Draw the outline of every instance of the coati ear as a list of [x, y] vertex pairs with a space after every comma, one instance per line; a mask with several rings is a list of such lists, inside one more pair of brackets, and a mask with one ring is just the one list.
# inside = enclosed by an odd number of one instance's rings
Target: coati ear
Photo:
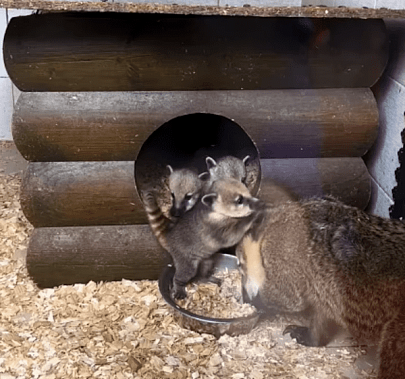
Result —
[[198, 178], [203, 181], [207, 181], [208, 180], [210, 175], [209, 174], [208, 172], [204, 172], [200, 174], [199, 173]]
[[217, 198], [217, 194], [215, 193], [210, 193], [212, 194], [207, 194], [203, 196], [201, 200], [204, 205], [208, 207], [212, 207], [212, 206]]
[[216, 167], [217, 165], [216, 161], [212, 158], [208, 156], [207, 158], [206, 156], [206, 159], [207, 169], [210, 170]]
[[244, 165], [246, 165], [247, 161], [251, 158], [250, 157], [248, 154], [243, 160]]
[[165, 166], [169, 169], [171, 175], [173, 172], [173, 168], [169, 165]]

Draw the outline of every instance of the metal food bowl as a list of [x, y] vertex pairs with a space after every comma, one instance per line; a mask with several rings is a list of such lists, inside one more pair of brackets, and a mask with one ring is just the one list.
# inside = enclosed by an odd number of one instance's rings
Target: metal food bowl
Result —
[[[163, 271], [159, 280], [159, 289], [166, 303], [172, 307], [175, 311], [174, 313], [177, 321], [182, 327], [201, 333], [207, 333], [215, 335], [218, 339], [223, 333], [232, 336], [249, 333], [256, 324], [259, 318], [259, 313], [256, 311], [250, 315], [245, 317], [231, 318], [211, 318], [193, 313], [179, 306], [175, 301], [172, 296], [171, 290], [172, 286], [172, 282], [175, 271], [173, 265], [167, 265]], [[235, 256], [227, 254], [218, 254], [215, 261], [214, 271], [219, 272], [224, 271], [227, 267], [229, 270], [238, 268], [237, 259]]]

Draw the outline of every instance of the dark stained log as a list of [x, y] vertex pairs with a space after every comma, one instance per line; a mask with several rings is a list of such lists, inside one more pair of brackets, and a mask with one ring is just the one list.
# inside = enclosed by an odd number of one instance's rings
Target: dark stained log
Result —
[[127, 226], [75, 227], [57, 228], [38, 228], [34, 230], [30, 240], [27, 255], [27, 270], [39, 287], [51, 287], [64, 284], [85, 283], [91, 280], [96, 281], [112, 281], [124, 279], [132, 280], [157, 279], [162, 269], [171, 259], [157, 242], [148, 225], [131, 225]]
[[[350, 89], [239, 91], [136, 92], [64, 93], [21, 93], [14, 112], [12, 130], [15, 144], [25, 159], [32, 161], [88, 161], [135, 160], [143, 144], [154, 131], [169, 121], [173, 128], [183, 128], [189, 144], [199, 145], [198, 131], [204, 131], [207, 125], [196, 116], [192, 124], [183, 126], [177, 117], [199, 113], [220, 115], [233, 121], [243, 128], [256, 144], [262, 158], [285, 158], [362, 156], [374, 143], [378, 129], [378, 111], [376, 102], [370, 89], [366, 88]], [[167, 145], [178, 144], [177, 140]], [[173, 138], [169, 133], [166, 140]]]
[[23, 211], [29, 221], [36, 227], [49, 226], [105, 225], [140, 224], [148, 223], [142, 204], [135, 186], [134, 175], [134, 162], [126, 162], [78, 162], [30, 163], [24, 173], [21, 187], [20, 200]]
[[337, 158], [309, 159], [270, 159], [261, 161], [262, 177], [259, 197], [268, 202], [274, 202], [278, 201], [278, 196], [277, 185], [274, 189], [275, 183], [282, 185], [300, 198], [317, 197], [321, 197], [327, 195], [331, 195], [348, 204], [357, 207], [361, 209], [365, 209], [370, 199], [371, 193], [371, 180], [364, 161], [360, 158]]
[[162, 91], [185, 90], [307, 88], [352, 87], [371, 87], [383, 72], [388, 58], [388, 39], [384, 21], [378, 20], [276, 18], [163, 15], [153, 14], [85, 13], [52, 13], [13, 18], [8, 25], [3, 48], [5, 64], [10, 78], [18, 88], [24, 91], [110, 91], [153, 90]]
[[[28, 220], [36, 227], [78, 226], [132, 224], [140, 224], [148, 222], [134, 184], [134, 162], [56, 162], [54, 163], [30, 163], [23, 177], [20, 199], [23, 211]], [[281, 184], [302, 197], [313, 196], [332, 195], [351, 205], [364, 209], [369, 201], [370, 193], [370, 178], [362, 158], [309, 158], [307, 159], [279, 159], [261, 160], [262, 177], [260, 187], [259, 197], [266, 201], [271, 202], [278, 200], [278, 193], [274, 188], [273, 180]]]
[[[63, 284], [84, 283], [91, 281], [111, 281], [125, 279], [134, 280], [157, 279], [164, 265], [171, 260], [158, 243], [147, 225], [132, 225], [122, 226], [112, 225], [110, 226], [58, 227], [36, 228], [31, 237], [27, 254], [27, 268], [30, 275], [40, 287], [51, 287]], [[328, 158], [316, 160], [308, 159], [265, 160], [262, 165], [264, 176], [262, 184], [261, 198], [269, 202], [276, 202], [280, 200], [280, 192], [272, 180], [266, 176], [269, 172], [289, 189], [305, 196], [331, 194], [339, 196], [344, 200], [351, 196], [358, 204], [367, 202], [370, 194], [370, 185], [367, 171], [360, 169], [362, 158], [341, 158], [338, 165], [338, 159]], [[304, 183], [308, 176], [313, 183]], [[291, 167], [295, 168], [293, 174]]]

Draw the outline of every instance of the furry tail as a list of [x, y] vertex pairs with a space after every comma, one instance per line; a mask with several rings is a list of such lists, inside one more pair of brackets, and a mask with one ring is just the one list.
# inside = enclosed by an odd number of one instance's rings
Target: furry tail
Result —
[[158, 240], [161, 245], [168, 251], [167, 242], [165, 236], [172, 222], [164, 215], [157, 202], [155, 196], [153, 192], [142, 192], [142, 199], [147, 216], [152, 231]]
[[398, 379], [405, 378], [405, 305], [402, 305], [401, 309], [398, 313], [384, 328], [380, 344], [380, 365], [377, 379]]

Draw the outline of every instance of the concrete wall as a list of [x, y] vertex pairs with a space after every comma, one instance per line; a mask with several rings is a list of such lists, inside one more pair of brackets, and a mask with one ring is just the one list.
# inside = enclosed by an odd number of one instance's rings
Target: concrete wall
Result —
[[380, 127], [377, 142], [366, 156], [365, 161], [372, 177], [372, 184], [373, 186], [372, 197], [369, 208], [370, 212], [389, 217], [389, 208], [393, 203], [392, 189], [396, 186], [395, 171], [399, 166], [398, 151], [402, 147], [401, 134], [404, 128], [405, 96], [405, 20], [385, 20], [390, 34], [390, 60], [383, 76], [376, 87], [375, 92], [379, 107], [380, 119]]
[[[0, 68], [0, 140], [5, 140], [7, 141], [12, 140], [11, 129], [11, 121], [14, 103], [18, 95], [18, 89], [11, 83], [4, 65], [3, 55], [1, 53]], [[15, 10], [0, 8], [0, 25], [1, 47], [3, 40], [5, 31], [8, 23], [11, 18], [16, 16], [32, 14], [33, 11], [23, 10]]]

